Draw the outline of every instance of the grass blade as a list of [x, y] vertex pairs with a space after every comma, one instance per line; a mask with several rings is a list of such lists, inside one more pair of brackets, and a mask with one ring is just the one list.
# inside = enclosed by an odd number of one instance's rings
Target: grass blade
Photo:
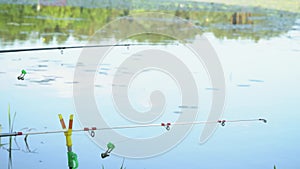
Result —
[[14, 125], [16, 114], [16, 112], [15, 112], [13, 117], [12, 119], [11, 128], [11, 132], [10, 130], [11, 134], [13, 131]]
[[[12, 132], [12, 122], [11, 118], [10, 105], [8, 105], [8, 113], [9, 127], [9, 132]], [[12, 138], [10, 135], [9, 140], [9, 147], [8, 151], [11, 152], [12, 146]]]
[[122, 167], [124, 167], [124, 164], [125, 158], [123, 158], [122, 164], [120, 169], [124, 169], [126, 169]]
[[8, 113], [9, 127], [9, 132], [11, 132], [11, 116], [10, 109], [10, 105], [8, 105]]
[[29, 147], [29, 145], [27, 141], [28, 135], [26, 135], [24, 139], [26, 146], [28, 152], [32, 152], [31, 151]]
[[[11, 169], [12, 167], [12, 136], [10, 136], [9, 139], [9, 149], [8, 147], [9, 157], [8, 168]], [[12, 132], [13, 128], [12, 123], [10, 109], [10, 105], [8, 105], [8, 113], [9, 127], [9, 131]], [[14, 116], [15, 118], [15, 115]]]

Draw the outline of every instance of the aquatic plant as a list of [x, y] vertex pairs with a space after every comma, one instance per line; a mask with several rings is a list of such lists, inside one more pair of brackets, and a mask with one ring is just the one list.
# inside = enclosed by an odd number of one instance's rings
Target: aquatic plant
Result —
[[[10, 105], [8, 105], [8, 116], [9, 128], [9, 132], [13, 132], [13, 127], [16, 114], [16, 112], [14, 113], [13, 118], [11, 118]], [[8, 168], [12, 168], [12, 136], [10, 136], [9, 139], [9, 148], [7, 150], [9, 153], [9, 157]]]
[[[16, 136], [10, 134], [8, 143], [1, 144], [1, 136], [0, 139], [0, 147], [2, 147], [6, 150], [7, 150], [9, 154], [8, 153], [9, 160], [8, 165], [8, 169], [11, 169], [12, 167], [12, 150], [21, 150], [19, 145], [18, 145], [16, 140]], [[9, 133], [13, 133], [14, 131], [14, 126], [16, 115], [18, 113], [14, 112], [13, 116], [11, 113], [10, 105], [8, 105], [8, 117], [9, 129]], [[27, 150], [26, 151], [22, 150], [25, 152], [34, 153], [37, 151], [35, 150], [30, 150], [27, 140], [28, 135], [26, 135], [24, 139], [26, 146]], [[17, 148], [14, 149], [13, 146], [13, 138], [14, 136], [14, 141]], [[2, 126], [0, 123], [0, 134], [2, 131]], [[32, 130], [33, 129], [28, 129], [28, 131]], [[5, 147], [5, 145], [8, 145], [8, 147]]]
[[[0, 148], [5, 145], [7, 144], [2, 144], [1, 140], [1, 136], [0, 138]], [[2, 125], [0, 123], [0, 134], [2, 131]]]
[[[126, 167], [124, 167], [124, 161], [125, 161], [125, 158], [123, 158], [122, 164], [120, 169], [126, 169]], [[124, 167], [124, 168], [123, 167]]]

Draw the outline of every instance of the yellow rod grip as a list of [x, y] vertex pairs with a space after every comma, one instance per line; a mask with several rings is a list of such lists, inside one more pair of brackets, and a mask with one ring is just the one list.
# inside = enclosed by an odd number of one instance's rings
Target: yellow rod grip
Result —
[[72, 133], [72, 129], [68, 129], [67, 133], [66, 131], [65, 133], [66, 139], [66, 143], [68, 147], [71, 147], [72, 145], [72, 138], [71, 137]]

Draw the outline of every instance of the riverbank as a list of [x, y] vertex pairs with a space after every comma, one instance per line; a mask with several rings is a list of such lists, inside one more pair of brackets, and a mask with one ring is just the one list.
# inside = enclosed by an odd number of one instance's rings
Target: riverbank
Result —
[[193, 1], [202, 2], [221, 3], [219, 4], [234, 5], [245, 6], [249, 7], [249, 6], [265, 8], [272, 9], [287, 11], [291, 12], [300, 13], [300, 1], [298, 0], [190, 0]]

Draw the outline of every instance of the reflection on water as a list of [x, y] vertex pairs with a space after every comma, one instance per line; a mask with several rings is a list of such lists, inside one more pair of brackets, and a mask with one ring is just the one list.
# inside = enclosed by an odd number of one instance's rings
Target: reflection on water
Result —
[[[129, 15], [147, 11], [160, 11], [170, 14], [170, 18], [157, 19], [166, 22], [172, 22], [174, 17], [181, 17], [192, 23], [204, 33], [211, 32], [210, 37], [220, 56], [228, 82], [228, 111], [224, 114], [229, 118], [243, 118], [247, 116], [256, 117], [259, 112], [265, 111], [270, 113], [265, 115], [272, 119], [267, 127], [255, 126], [250, 126], [243, 128], [229, 126], [226, 130], [218, 130], [212, 140], [204, 146], [197, 145], [199, 130], [193, 130], [187, 139], [172, 151], [156, 158], [141, 160], [128, 160], [129, 168], [162, 168], [167, 163], [173, 166], [166, 168], [185, 168], [187, 163], [191, 164], [191, 168], [252, 168], [249, 158], [257, 161], [256, 168], [269, 168], [276, 162], [287, 168], [299, 167], [293, 160], [299, 152], [295, 138], [299, 140], [299, 136], [295, 133], [299, 119], [298, 108], [299, 93], [296, 89], [299, 85], [299, 80], [294, 77], [299, 77], [299, 41], [300, 19], [296, 20], [297, 14], [287, 12], [255, 8], [244, 8], [206, 3], [180, 4], [163, 1], [158, 5], [150, 1], [141, 4], [124, 1], [118, 3], [114, 0], [95, 1], [87, 0], [85, 4], [77, 4], [73, 1], [46, 1], [40, 0], [40, 4], [36, 6], [36, 1], [23, 0], [15, 4], [0, 4], [0, 47], [7, 48], [33, 47], [37, 45], [69, 45], [69, 42], [79, 43], [84, 42], [97, 30], [114, 19], [121, 17], [132, 19]], [[13, 104], [20, 113], [16, 125], [16, 129], [26, 126], [35, 127], [39, 130], [50, 130], [59, 125], [56, 113], [60, 112], [68, 114], [74, 112], [73, 105], [70, 100], [72, 93], [72, 86], [80, 83], [73, 80], [73, 71], [76, 66], [87, 67], [84, 71], [88, 73], [93, 73], [89, 66], [82, 63], [76, 63], [79, 50], [59, 51], [25, 52], [20, 54], [8, 53], [0, 54], [1, 103], [0, 120], [2, 126], [7, 127], [6, 120], [2, 118], [7, 113], [3, 108], [8, 102]], [[14, 164], [14, 168], [62, 168], [66, 166], [65, 145], [63, 135], [50, 135], [46, 137], [37, 136], [24, 145], [23, 137], [18, 140], [23, 151], [40, 153], [33, 156], [15, 151], [0, 151], [1, 163], [0, 169]], [[116, 168], [118, 157], [114, 156], [107, 160], [101, 160], [99, 156], [99, 147], [95, 146], [85, 135], [74, 134], [75, 139], [74, 146], [79, 153], [81, 166], [87, 168], [99, 168], [106, 163], [105, 168]], [[116, 66], [113, 61], [107, 61], [100, 65], [96, 72], [95, 91], [100, 100], [104, 102], [111, 99], [105, 93], [110, 87], [125, 88], [129, 84], [111, 83], [100, 79], [108, 79], [113, 77], [114, 72], [118, 70], [120, 76], [127, 76], [133, 73], [126, 67]], [[209, 105], [209, 93], [222, 91], [205, 83], [201, 83], [201, 105], [187, 105], [175, 104], [168, 107], [170, 116], [176, 117], [193, 109], [200, 109], [202, 114], [209, 112], [204, 105]], [[137, 42], [173, 42], [169, 37], [147, 35], [132, 37]], [[118, 47], [119, 54], [118, 58], [129, 55], [135, 51], [137, 47]], [[178, 31], [179, 35], [188, 39], [192, 39], [197, 35], [190, 33], [187, 28]], [[136, 98], [139, 108], [149, 108], [149, 101]], [[19, 70], [24, 69], [29, 72], [24, 81], [18, 81]], [[103, 34], [107, 37], [118, 34], [118, 30], [127, 28], [121, 26]], [[170, 45], [168, 49], [188, 58], [184, 52], [180, 53], [178, 46]], [[147, 22], [155, 20], [150, 16], [137, 18], [147, 27]], [[8, 147], [9, 139], [2, 139], [0, 143], [1, 150]], [[104, 105], [105, 115], [113, 114], [112, 108]], [[133, 55], [133, 59], [138, 61], [143, 55]], [[203, 81], [200, 72], [196, 75], [199, 82]], [[237, 159], [237, 167], [233, 165], [231, 157]], [[150, 69], [145, 69], [142, 73], [152, 73]], [[151, 87], [156, 84], [149, 83], [143, 88]], [[200, 158], [204, 161], [200, 164], [194, 163]], [[276, 156], [280, 153], [291, 158]], [[168, 25], [162, 25], [161, 29], [168, 29]], [[231, 154], [227, 156], [223, 156], [224, 151]], [[285, 117], [281, 116], [281, 112], [285, 112]], [[147, 93], [142, 88], [140, 93]], [[178, 154], [185, 154], [179, 159]], [[282, 148], [287, 142], [289, 146]], [[141, 94], [141, 98], [148, 98]], [[279, 123], [287, 125], [282, 127]], [[253, 112], [250, 116], [247, 112]], [[118, 123], [116, 119], [112, 121]], [[244, 41], [239, 39], [248, 39]]]
[[206, 90], [218, 91], [220, 89], [216, 88], [206, 88]]
[[252, 85], [248, 84], [239, 84], [236, 86], [241, 87], [250, 87]]
[[236, 12], [232, 15], [231, 19], [231, 23], [234, 25], [239, 24], [253, 24], [253, 22], [250, 18], [252, 14], [247, 12], [241, 12], [243, 13], [237, 12]]
[[[36, 4], [31, 3], [23, 4], [1, 4], [0, 9], [0, 24], [1, 46], [11, 45], [16, 42], [21, 43], [28, 41], [33, 44], [40, 43], [48, 44], [53, 41], [62, 44], [72, 37], [76, 41], [85, 41], [99, 29], [116, 18], [147, 11], [157, 11], [167, 13], [174, 17], [179, 17], [187, 20], [204, 32], [212, 32], [216, 37], [221, 39], [225, 38], [234, 39], [240, 38], [247, 39], [252, 39], [256, 41], [260, 39], [266, 39], [277, 36], [291, 29], [297, 17], [297, 14], [287, 12], [255, 8], [242, 8], [235, 6], [229, 6], [206, 3], [192, 3], [188, 4], [168, 3], [167, 2], [161, 3], [159, 8], [150, 2], [141, 4], [128, 2], [123, 4], [117, 4], [110, 1], [105, 2], [92, 6], [87, 3], [81, 4], [82, 6], [71, 4], [74, 6], [60, 6], [65, 4], [59, 0], [62, 4], [54, 2], [55, 6], [45, 1], [41, 1], [40, 7], [37, 11]], [[161, 36], [149, 36], [138, 39], [141, 41], [152, 41], [156, 42], [164, 40]], [[195, 35], [184, 33], [186, 39], [193, 39]], [[111, 37], [115, 32], [106, 32], [106, 37]], [[113, 30], [126, 29], [122, 27], [112, 28]], [[104, 4], [111, 2], [110, 6]], [[150, 18], [143, 18], [147, 20], [151, 19], [151, 15]], [[189, 30], [180, 30], [184, 32]]]
[[263, 80], [255, 79], [249, 79], [249, 82], [256, 82], [260, 83], [265, 82]]

